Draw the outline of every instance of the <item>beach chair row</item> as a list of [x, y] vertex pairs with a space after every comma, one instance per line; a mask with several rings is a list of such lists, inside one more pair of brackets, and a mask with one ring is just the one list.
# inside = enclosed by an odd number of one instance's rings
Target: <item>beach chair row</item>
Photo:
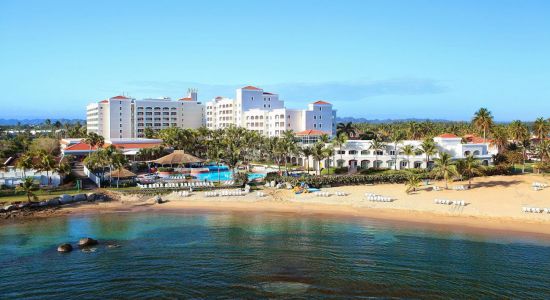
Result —
[[525, 213], [542, 213], [542, 212], [547, 214], [550, 213], [550, 208], [542, 208], [544, 209], [533, 207], [523, 207], [522, 210]]
[[372, 193], [366, 193], [365, 196], [367, 199], [367, 200], [375, 202], [391, 202], [394, 200], [390, 197], [384, 196]]
[[177, 191], [177, 195], [181, 197], [188, 197], [192, 194], [188, 191], [179, 191], [178, 193]]
[[214, 187], [214, 183], [210, 182], [198, 181], [199, 182], [195, 182], [173, 183], [165, 183], [143, 184], [139, 184], [138, 182], [137, 186], [142, 189], [146, 189], [165, 188], [180, 188], [201, 187]]
[[264, 197], [265, 195], [265, 193], [260, 191], [258, 191], [257, 193], [256, 191], [256, 196], [259, 197]]
[[327, 192], [318, 191], [314, 192], [315, 196], [320, 197], [330, 197], [331, 195], [331, 193]]
[[347, 196], [348, 194], [349, 193], [338, 191], [335, 192], [336, 196]]
[[533, 182], [532, 185], [532, 187], [544, 188], [548, 187], [548, 184], [539, 182]]
[[239, 189], [235, 190], [227, 190], [215, 191], [205, 192], [205, 196], [208, 197], [230, 196], [242, 196], [246, 194], [247, 193]]
[[464, 185], [460, 185], [458, 186], [454, 186], [453, 189], [454, 190], [460, 191], [467, 190], [467, 187], [463, 186]]
[[453, 205], [461, 206], [465, 206], [466, 204], [466, 202], [462, 200], [453, 200], [439, 199], [435, 199], [434, 202], [436, 204]]

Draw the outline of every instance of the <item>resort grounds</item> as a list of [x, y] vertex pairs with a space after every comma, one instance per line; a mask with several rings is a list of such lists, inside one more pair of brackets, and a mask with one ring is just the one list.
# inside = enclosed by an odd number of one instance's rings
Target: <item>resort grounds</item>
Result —
[[[317, 215], [321, 217], [362, 218], [382, 219], [427, 226], [433, 229], [450, 227], [468, 230], [510, 231], [534, 234], [550, 235], [550, 213], [524, 213], [522, 207], [550, 208], [550, 187], [535, 191], [532, 187], [533, 182], [548, 183], [550, 178], [533, 174], [508, 176], [494, 176], [475, 178], [472, 183], [472, 188], [467, 190], [453, 190], [452, 186], [467, 186], [468, 182], [455, 182], [449, 185], [449, 189], [444, 189], [445, 182], [433, 181], [426, 185], [422, 185], [418, 191], [410, 194], [405, 193], [405, 184], [391, 184], [359, 185], [324, 188], [320, 191], [332, 193], [330, 197], [319, 197], [313, 193], [295, 194], [292, 190], [269, 188], [260, 189], [266, 195], [259, 197], [255, 189], [245, 196], [229, 196], [207, 197], [204, 191], [192, 192], [190, 196], [184, 198], [176, 192], [160, 196], [167, 202], [156, 205], [156, 196], [102, 190], [110, 195], [113, 201], [70, 205], [56, 211], [53, 215], [152, 212], [229, 211], [253, 213], [258, 212], [289, 213], [303, 215]], [[365, 193], [372, 193], [395, 199], [391, 202], [375, 202], [367, 200]], [[447, 205], [434, 203], [434, 199], [463, 200], [466, 206]], [[337, 196], [336, 192], [345, 192], [347, 196]], [[435, 185], [443, 188], [438, 191], [432, 190]]]

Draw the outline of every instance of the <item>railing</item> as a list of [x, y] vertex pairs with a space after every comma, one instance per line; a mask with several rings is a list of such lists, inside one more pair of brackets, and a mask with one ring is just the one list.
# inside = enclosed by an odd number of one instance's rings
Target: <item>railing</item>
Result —
[[97, 187], [101, 187], [101, 179], [92, 172], [84, 165], [83, 166], [83, 170], [87, 177], [93, 181], [97, 186]]

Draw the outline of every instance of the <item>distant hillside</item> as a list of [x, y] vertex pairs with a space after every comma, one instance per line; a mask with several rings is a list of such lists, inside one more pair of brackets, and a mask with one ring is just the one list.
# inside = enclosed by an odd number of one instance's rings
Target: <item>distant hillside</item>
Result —
[[[18, 122], [22, 125], [36, 125], [43, 124], [46, 119], [0, 119], [0, 125], [7, 126], [13, 126], [18, 124]], [[85, 120], [79, 119], [50, 119], [52, 123], [53, 123], [59, 120], [62, 123], [74, 123], [78, 122], [85, 123]]]
[[337, 117], [336, 119], [337, 123], [345, 123], [349, 122], [356, 123], [375, 123], [373, 124], [382, 123], [407, 122], [414, 121], [419, 122], [428, 121], [428, 120], [432, 122], [455, 122], [457, 121], [452, 121], [441, 119], [420, 119], [416, 118], [398, 119], [368, 119], [364, 118], [344, 117]]

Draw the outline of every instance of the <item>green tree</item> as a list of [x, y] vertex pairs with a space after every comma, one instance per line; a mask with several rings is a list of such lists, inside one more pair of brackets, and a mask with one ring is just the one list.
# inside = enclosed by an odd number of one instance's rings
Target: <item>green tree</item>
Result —
[[411, 168], [410, 159], [411, 156], [415, 155], [416, 151], [415, 147], [412, 145], [405, 145], [402, 149], [403, 153], [407, 158], [407, 162], [408, 168]]
[[540, 141], [544, 140], [548, 135], [550, 131], [550, 125], [548, 121], [541, 117], [539, 117], [534, 121], [533, 126], [533, 131], [539, 140]]
[[399, 130], [395, 130], [397, 131], [393, 131], [390, 137], [391, 137], [391, 142], [393, 143], [394, 149], [394, 170], [397, 170], [397, 156], [400, 151], [400, 150], [398, 147], [398, 145], [402, 143], [405, 138], [405, 136], [403, 132]]
[[374, 151], [375, 156], [375, 160], [374, 165], [375, 169], [378, 169], [379, 167], [378, 159], [379, 153], [377, 152], [382, 151], [385, 149], [386, 145], [381, 139], [377, 138], [373, 140], [372, 140], [371, 144], [369, 148], [370, 149], [373, 151]]
[[33, 201], [30, 199], [36, 199], [36, 194], [33, 192], [37, 190], [37, 187], [32, 177], [25, 177], [23, 181], [19, 186], [18, 189], [25, 192], [25, 196], [26, 195], [29, 202]]
[[355, 129], [351, 121], [346, 123], [338, 123], [337, 126], [337, 135], [344, 134], [349, 138], [354, 137], [355, 135]]
[[472, 122], [475, 127], [483, 133], [483, 138], [485, 141], [487, 134], [487, 133], [493, 125], [493, 117], [490, 111], [486, 108], [480, 108], [474, 115]]
[[445, 183], [445, 188], [448, 189], [448, 183], [452, 178], [453, 176], [457, 176], [458, 174], [456, 167], [456, 165], [452, 162], [450, 154], [444, 152], [440, 152], [439, 157], [435, 159], [435, 165], [432, 171], [435, 175], [444, 179]]
[[437, 147], [435, 143], [432, 138], [426, 138], [420, 145], [419, 151], [425, 155], [426, 159], [426, 165], [428, 168], [430, 160], [430, 157], [436, 154], [437, 152]]
[[88, 144], [89, 146], [89, 156], [91, 153], [93, 148], [97, 146], [99, 148], [103, 146], [104, 144], [104, 138], [96, 133], [92, 132], [91, 132], [87, 134], [87, 135], [84, 139], [84, 143]]
[[[334, 138], [332, 142], [332, 146], [335, 148], [337, 148], [340, 153], [341, 161], [343, 158], [343, 154], [341, 153], [343, 145], [345, 145], [348, 139], [348, 137], [345, 133], [341, 133]], [[335, 167], [337, 167], [336, 161], [335, 158], [336, 151], [334, 151], [334, 158], [333, 162]]]
[[410, 174], [407, 180], [406, 187], [406, 193], [409, 194], [416, 191], [420, 186], [421, 180], [419, 176], [414, 174]]
[[456, 164], [456, 169], [458, 174], [468, 179], [468, 188], [471, 188], [471, 183], [472, 179], [474, 176], [482, 174], [482, 167], [477, 159], [474, 158], [473, 155], [470, 155], [465, 158], [457, 161]]

